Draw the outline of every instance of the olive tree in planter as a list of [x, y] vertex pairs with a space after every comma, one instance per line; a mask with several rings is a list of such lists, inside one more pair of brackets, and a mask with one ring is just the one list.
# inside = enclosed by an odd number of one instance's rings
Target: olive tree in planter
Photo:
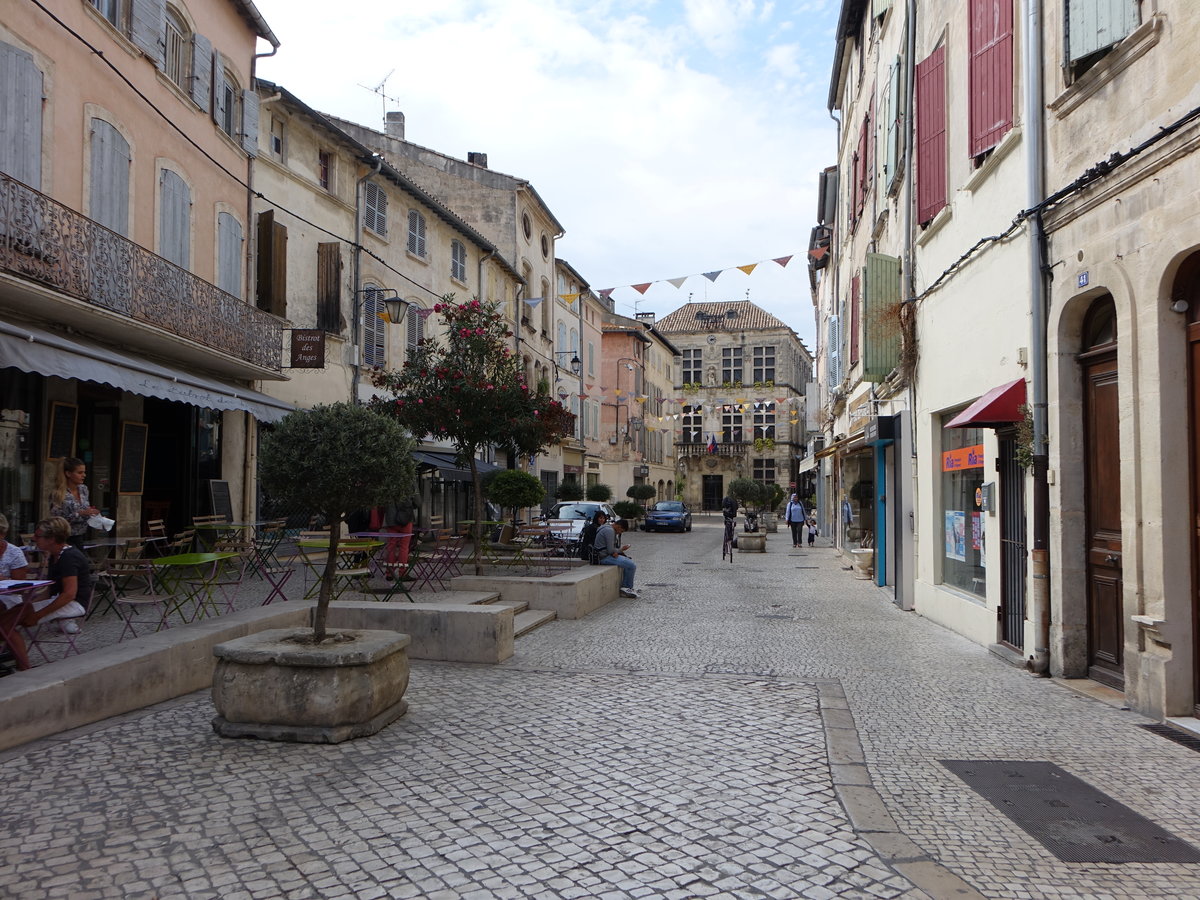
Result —
[[626, 495], [636, 501], [638, 508], [636, 515], [634, 516], [636, 528], [636, 520], [645, 515], [645, 501], [649, 500], [657, 495], [657, 489], [653, 484], [632, 484], [626, 491]]
[[290, 413], [263, 438], [259, 459], [259, 477], [267, 491], [291, 505], [320, 514], [329, 525], [329, 542], [311, 629], [277, 629], [260, 632], [217, 645], [212, 697], [218, 713], [212, 727], [222, 736], [333, 743], [374, 733], [406, 712], [403, 696], [408, 682], [407, 635], [389, 631], [348, 630], [327, 634], [327, 616], [337, 570], [341, 524], [349, 511], [383, 505], [411, 495], [414, 478], [413, 443], [405, 429], [393, 420], [352, 403], [338, 403]]
[[[741, 505], [747, 508], [747, 523], [745, 528], [748, 533], [739, 538], [739, 551], [760, 552], [765, 550], [766, 533], [758, 531], [757, 524], [752, 528], [749, 520], [753, 517], [756, 523], [762, 505], [769, 495], [767, 486], [751, 479], [737, 478], [730, 483], [729, 492]], [[751, 538], [747, 543], [746, 538]]]

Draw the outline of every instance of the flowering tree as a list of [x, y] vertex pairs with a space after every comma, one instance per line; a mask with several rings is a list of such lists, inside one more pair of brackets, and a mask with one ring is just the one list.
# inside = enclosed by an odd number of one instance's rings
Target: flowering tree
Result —
[[470, 469], [474, 487], [475, 565], [479, 573], [479, 545], [482, 532], [483, 498], [476, 458], [489, 444], [512, 454], [536, 454], [574, 431], [574, 416], [558, 402], [528, 388], [519, 361], [507, 343], [513, 336], [493, 302], [470, 301], [456, 304], [450, 294], [433, 307], [447, 328], [444, 343], [428, 337], [411, 351], [401, 370], [375, 370], [371, 381], [388, 395], [374, 397], [373, 408], [392, 415], [415, 436], [448, 440], [455, 446], [458, 464]]

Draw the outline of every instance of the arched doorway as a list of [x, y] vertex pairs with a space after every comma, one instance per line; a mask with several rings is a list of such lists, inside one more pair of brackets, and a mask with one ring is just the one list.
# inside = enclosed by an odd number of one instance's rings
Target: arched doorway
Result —
[[[1184, 263], [1176, 277], [1171, 299], [1173, 304], [1187, 302], [1189, 449], [1191, 505], [1191, 522], [1200, 524], [1200, 423], [1200, 253], [1194, 253]], [[1194, 714], [1200, 718], [1200, 586], [1200, 527], [1192, 527], [1191, 563], [1193, 700]]]
[[1109, 294], [1095, 300], [1085, 316], [1079, 360], [1082, 377], [1086, 511], [1085, 519], [1088, 657], [1088, 673], [1090, 678], [1118, 689], [1124, 689], [1123, 647], [1124, 635], [1119, 429], [1117, 338], [1115, 306]]

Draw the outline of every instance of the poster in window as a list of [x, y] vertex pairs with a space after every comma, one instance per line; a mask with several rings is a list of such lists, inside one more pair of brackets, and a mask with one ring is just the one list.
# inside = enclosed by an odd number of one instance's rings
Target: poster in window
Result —
[[947, 558], [965, 562], [966, 541], [965, 532], [966, 523], [964, 511], [945, 511], [945, 554]]
[[972, 512], [972, 549], [982, 552], [984, 548], [984, 521], [982, 515], [977, 512]]
[[54, 402], [52, 406], [47, 444], [47, 460], [60, 459], [74, 455], [78, 407], [74, 404], [59, 402]]

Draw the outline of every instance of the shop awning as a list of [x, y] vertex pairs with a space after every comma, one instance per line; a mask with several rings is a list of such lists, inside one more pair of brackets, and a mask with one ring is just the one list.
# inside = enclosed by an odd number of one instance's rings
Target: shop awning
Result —
[[[471, 481], [471, 475], [470, 470], [459, 467], [456, 462], [455, 454], [448, 452], [426, 451], [413, 451], [413, 457], [420, 467], [435, 470], [443, 480], [460, 481]], [[477, 470], [482, 474], [503, 468], [494, 464], [476, 459]]]
[[73, 336], [69, 337], [31, 326], [0, 322], [0, 366], [11, 366], [30, 373], [100, 383], [140, 395], [176, 401], [210, 409], [247, 411], [261, 422], [275, 422], [294, 409], [293, 405], [239, 385], [175, 369], [95, 344]]
[[962, 428], [966, 427], [989, 428], [1005, 427], [1022, 420], [1023, 416], [1018, 408], [1024, 404], [1026, 399], [1026, 387], [1024, 379], [1019, 379], [990, 390], [948, 423], [945, 428]]

